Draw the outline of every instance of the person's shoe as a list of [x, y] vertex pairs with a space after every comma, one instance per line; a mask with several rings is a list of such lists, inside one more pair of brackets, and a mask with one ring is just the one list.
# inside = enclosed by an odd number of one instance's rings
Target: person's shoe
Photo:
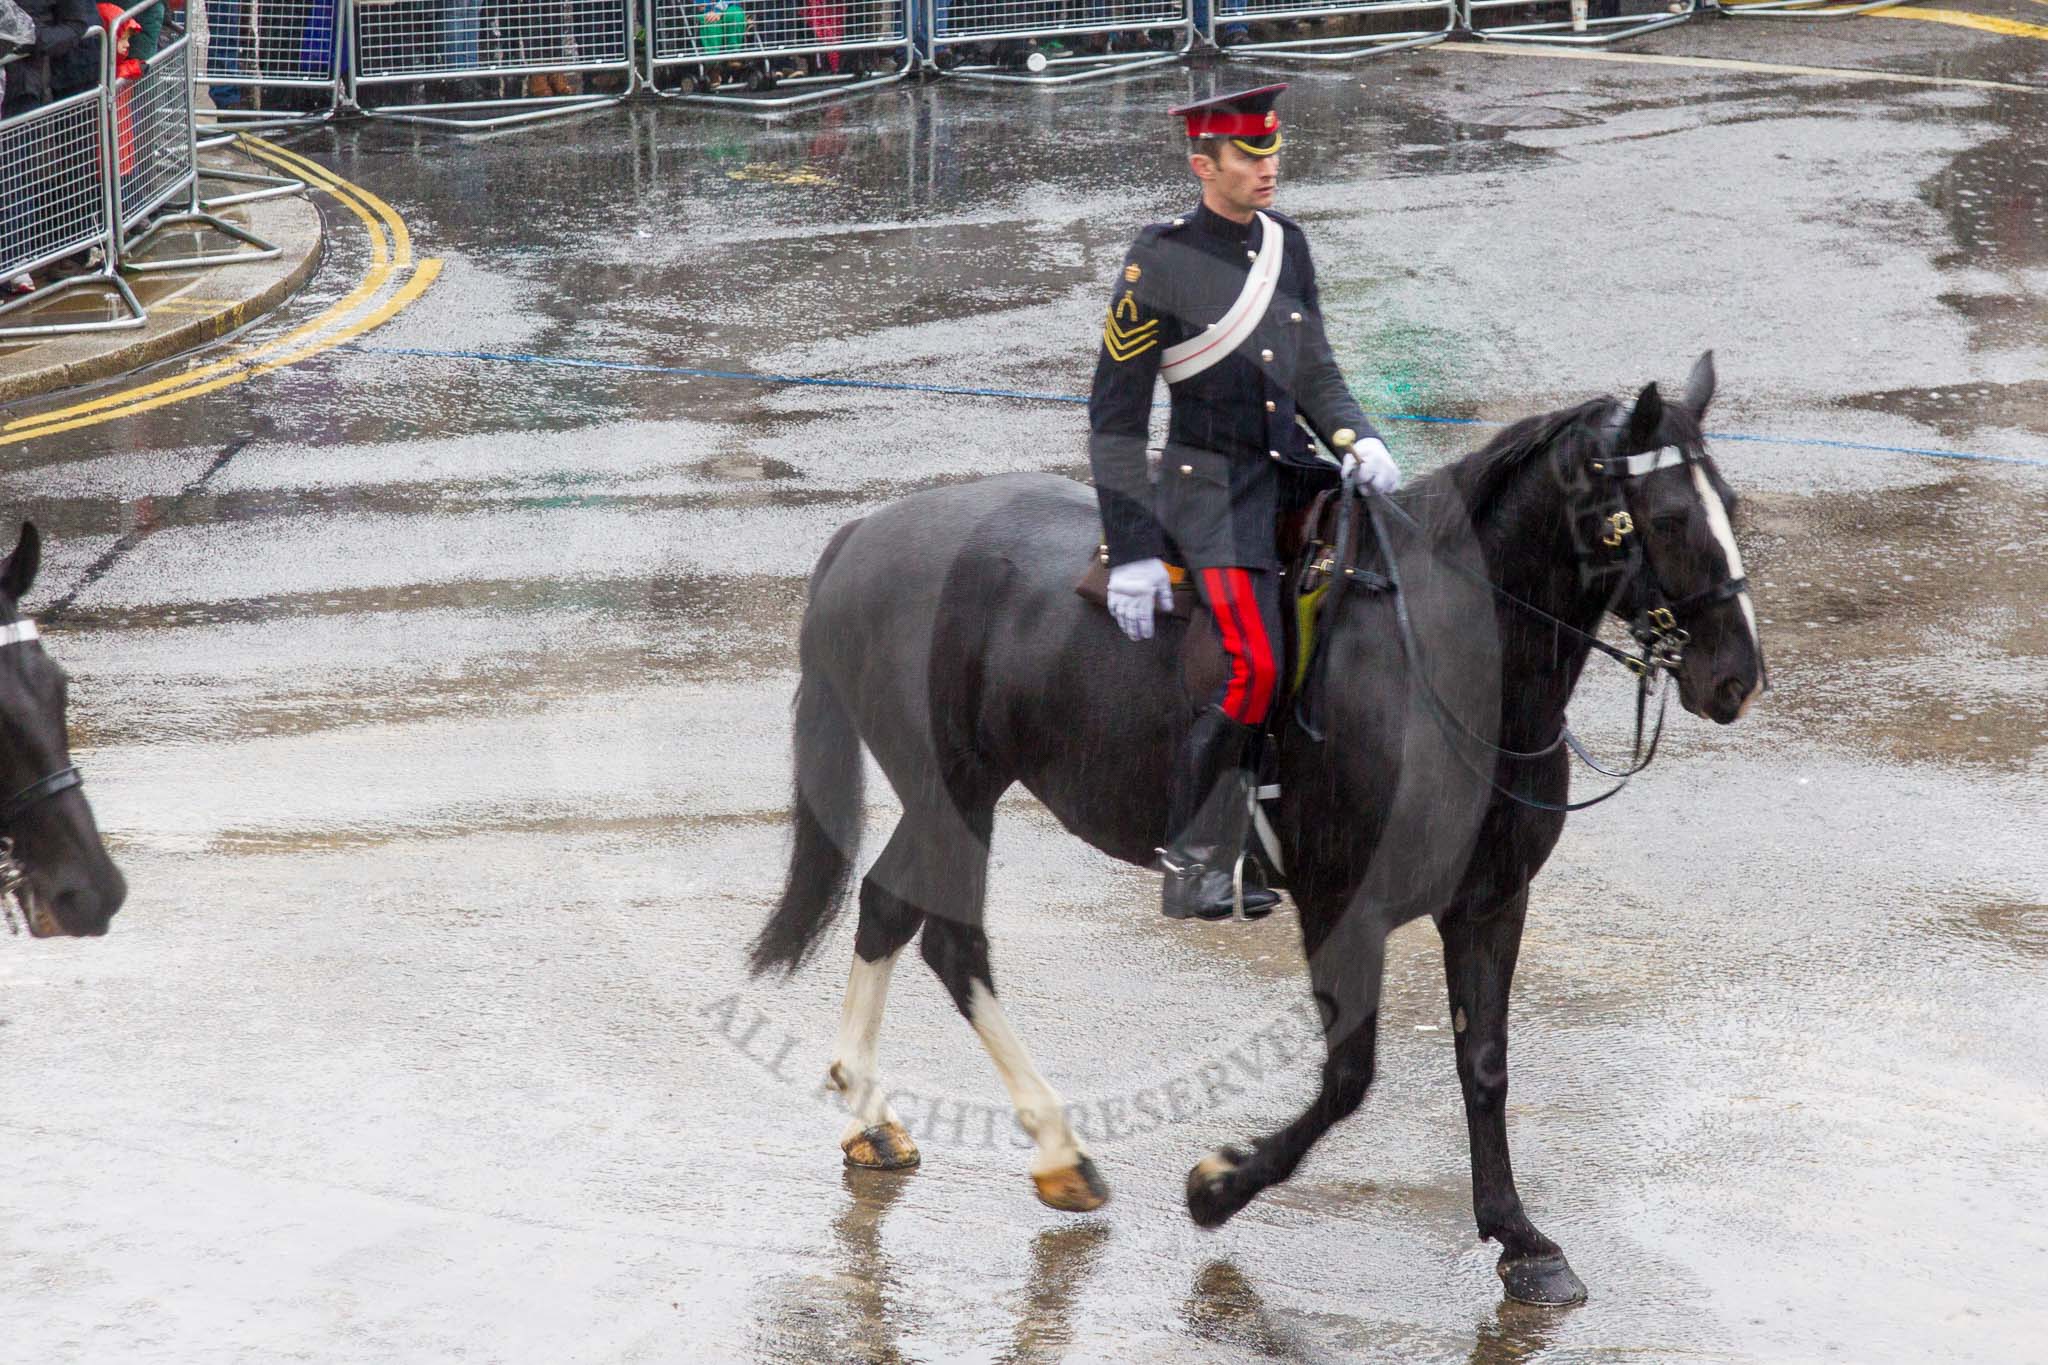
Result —
[[524, 92], [528, 98], [551, 98], [554, 92], [552, 82], [547, 74], [535, 74], [526, 80]]
[[[1161, 851], [1160, 862], [1165, 874], [1162, 890], [1162, 912], [1169, 919], [1196, 919], [1213, 922], [1235, 918], [1238, 888], [1235, 884], [1235, 858], [1226, 850], [1216, 850], [1220, 857], [1210, 863], [1193, 863], [1176, 866], [1169, 851]], [[1257, 858], [1245, 857], [1242, 884], [1243, 916], [1247, 921], [1263, 918], [1271, 913], [1280, 900], [1279, 894], [1264, 886], [1263, 872]]]
[[551, 77], [555, 95], [567, 97], [580, 96], [584, 90], [581, 75], [574, 73], [556, 73]]
[[1234, 23], [1225, 26], [1218, 34], [1219, 43], [1224, 45], [1241, 44], [1250, 42], [1251, 34], [1249, 26], [1243, 23]]
[[1278, 903], [1278, 895], [1267, 888], [1256, 860], [1244, 856], [1251, 829], [1251, 780], [1243, 761], [1256, 731], [1229, 718], [1220, 707], [1208, 706], [1193, 720], [1169, 790], [1168, 846], [1158, 851], [1164, 878], [1161, 909], [1168, 918], [1216, 920], [1235, 917], [1239, 903], [1238, 865], [1243, 858], [1242, 903], [1245, 918], [1263, 917]]

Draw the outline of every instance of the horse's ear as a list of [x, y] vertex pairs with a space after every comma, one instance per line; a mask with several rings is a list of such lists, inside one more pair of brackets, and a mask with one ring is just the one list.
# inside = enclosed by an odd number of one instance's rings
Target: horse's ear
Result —
[[1644, 387], [1635, 400], [1626, 435], [1626, 449], [1632, 451], [1651, 449], [1657, 445], [1663, 418], [1663, 402], [1656, 384], [1652, 382]]
[[40, 564], [40, 536], [33, 522], [25, 521], [22, 526], [17, 544], [4, 566], [0, 566], [0, 593], [12, 601], [19, 601], [33, 583]]
[[1712, 349], [1702, 353], [1693, 366], [1687, 380], [1682, 403], [1696, 418], [1703, 418], [1713, 398], [1716, 385], [1716, 374]]

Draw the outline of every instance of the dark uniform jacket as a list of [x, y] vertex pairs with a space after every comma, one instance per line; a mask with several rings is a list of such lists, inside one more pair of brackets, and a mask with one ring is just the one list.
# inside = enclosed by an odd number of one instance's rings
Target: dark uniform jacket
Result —
[[1276, 212], [1261, 211], [1285, 236], [1278, 285], [1264, 319], [1229, 357], [1173, 386], [1163, 466], [1156, 491], [1149, 481], [1146, 450], [1155, 383], [1163, 351], [1222, 318], [1239, 296], [1263, 237], [1260, 223], [1236, 224], [1202, 206], [1186, 217], [1145, 227], [1131, 247], [1115, 285], [1090, 399], [1090, 456], [1111, 565], [1159, 556], [1195, 567], [1276, 568], [1275, 529], [1284, 502], [1335, 480], [1335, 471], [1316, 455], [1300, 418], [1326, 443], [1335, 431], [1349, 427], [1361, 440], [1375, 434], [1335, 364], [1321, 318], [1314, 269], [1301, 227]]

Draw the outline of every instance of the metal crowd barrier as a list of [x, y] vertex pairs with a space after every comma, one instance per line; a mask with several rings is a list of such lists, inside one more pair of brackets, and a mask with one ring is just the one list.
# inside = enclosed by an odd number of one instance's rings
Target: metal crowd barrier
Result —
[[923, 30], [932, 65], [955, 74], [984, 80], [1044, 84], [1063, 84], [1180, 61], [1194, 45], [1195, 27], [1191, 0], [924, 0]]
[[[1255, 53], [1269, 60], [1346, 61], [1363, 56], [1433, 45], [1455, 35], [1461, 22], [1457, 0], [1329, 0], [1218, 0], [1214, 19], [1217, 45], [1225, 51]], [[1262, 35], [1250, 27], [1255, 24], [1270, 31]]]
[[187, 0], [187, 27], [196, 44], [195, 81], [209, 88], [213, 108], [199, 111], [216, 127], [257, 132], [332, 118], [340, 96], [340, 0]]
[[[120, 81], [115, 74], [115, 55], [110, 44], [105, 52], [103, 85], [116, 174], [114, 198], [115, 239], [122, 268], [132, 273], [149, 273], [277, 257], [281, 249], [258, 236], [209, 212], [200, 197], [192, 70], [193, 38], [189, 31], [162, 47], [133, 81]], [[166, 230], [180, 227], [209, 229], [252, 249], [203, 250], [169, 259], [136, 260], [147, 240]], [[124, 23], [158, 1], [142, 0], [121, 16]]]
[[[368, 115], [471, 130], [492, 128], [604, 107], [623, 99], [635, 86], [634, 23], [640, 7], [635, 0], [354, 0], [349, 7], [346, 82], [348, 101]], [[398, 101], [365, 108], [363, 94], [397, 87]], [[620, 82], [615, 93], [585, 91], [585, 83], [610, 74]], [[426, 88], [456, 81], [450, 100], [426, 103]]]
[[[109, 168], [105, 90], [102, 86], [0, 121], [0, 281], [39, 271], [82, 252], [99, 251], [99, 261], [90, 270], [53, 281], [0, 306], [0, 341], [142, 327], [147, 319], [144, 309], [116, 269], [115, 212]], [[6, 316], [90, 286], [112, 290], [127, 313], [119, 318], [7, 326]], [[96, 41], [103, 31], [95, 26], [82, 41]]]
[[[1579, 46], [1602, 45], [1685, 23], [1699, 10], [1699, 0], [1464, 0], [1465, 27], [1477, 38]], [[1479, 21], [1482, 11], [1494, 17], [1485, 26]]]
[[[192, 36], [176, 34], [129, 80], [118, 75], [119, 55], [98, 26], [81, 40], [96, 45], [101, 58], [98, 86], [0, 122], [0, 280], [40, 272], [63, 261], [83, 258], [83, 268], [0, 305], [0, 319], [85, 287], [112, 290], [123, 315], [0, 327], [0, 341], [141, 327], [148, 315], [122, 273], [150, 273], [277, 257], [280, 248], [206, 210], [199, 179], [223, 173], [199, 165], [193, 102]], [[195, 248], [175, 258], [140, 259], [149, 241], [169, 229], [210, 230], [241, 245], [229, 251]], [[139, 0], [113, 26], [116, 33], [158, 0]], [[267, 189], [214, 202], [236, 202], [277, 192]]]
[[658, 93], [695, 101], [770, 109], [786, 108], [892, 84], [915, 74], [917, 64], [910, 22], [914, 0], [647, 0], [645, 12], [646, 52], [645, 83]]

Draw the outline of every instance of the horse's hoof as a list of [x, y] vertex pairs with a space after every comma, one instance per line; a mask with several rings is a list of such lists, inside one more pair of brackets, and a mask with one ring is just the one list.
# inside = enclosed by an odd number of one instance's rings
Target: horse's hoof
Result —
[[1558, 1306], [1581, 1303], [1587, 1299], [1587, 1290], [1562, 1253], [1511, 1259], [1504, 1255], [1495, 1266], [1509, 1299], [1526, 1304]]
[[1212, 1228], [1220, 1226], [1248, 1203], [1255, 1192], [1239, 1189], [1234, 1178], [1246, 1154], [1236, 1148], [1224, 1147], [1205, 1157], [1192, 1168], [1186, 1181], [1186, 1201], [1191, 1218], [1199, 1227]]
[[920, 1154], [907, 1131], [898, 1123], [890, 1122], [867, 1128], [847, 1137], [842, 1145], [847, 1165], [872, 1169], [895, 1170], [914, 1168], [920, 1164]]
[[1083, 1155], [1074, 1165], [1042, 1174], [1034, 1172], [1033, 1177], [1038, 1199], [1050, 1208], [1067, 1212], [1088, 1212], [1100, 1208], [1109, 1199], [1109, 1191], [1091, 1158]]

